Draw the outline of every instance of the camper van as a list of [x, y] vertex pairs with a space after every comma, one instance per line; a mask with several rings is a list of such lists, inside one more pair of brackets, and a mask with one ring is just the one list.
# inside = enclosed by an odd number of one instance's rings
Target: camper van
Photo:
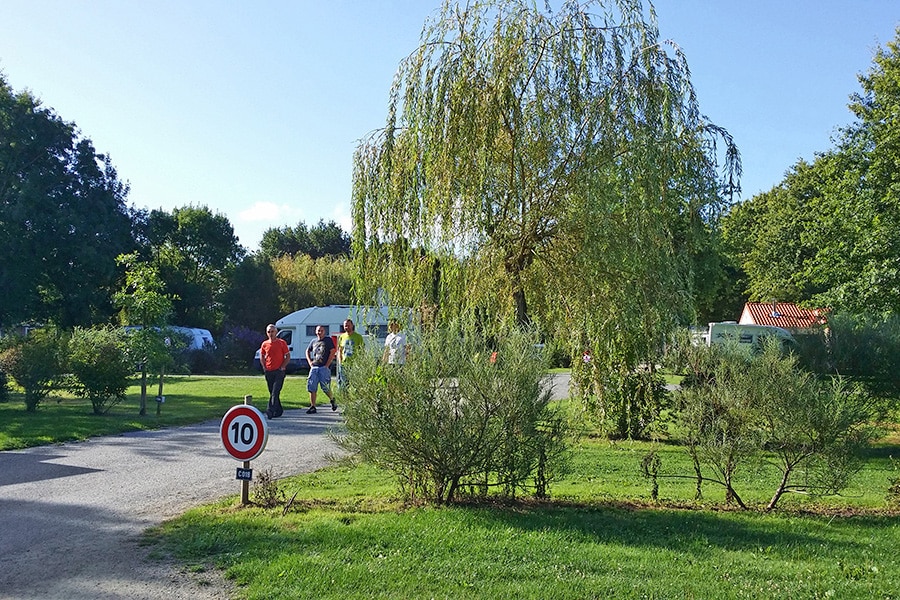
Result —
[[750, 324], [742, 324], [732, 321], [709, 323], [707, 331], [702, 333], [699, 339], [707, 346], [732, 342], [736, 343], [738, 347], [749, 351], [760, 348], [763, 338], [770, 336], [776, 337], [782, 344], [782, 348], [790, 348], [796, 343], [790, 331], [779, 327]]
[[[381, 349], [388, 332], [388, 309], [384, 307], [372, 307], [345, 305], [330, 305], [304, 308], [289, 314], [274, 322], [279, 331], [277, 336], [286, 341], [291, 353], [291, 359], [287, 369], [288, 373], [308, 370], [309, 366], [306, 360], [305, 353], [310, 341], [316, 337], [315, 331], [317, 325], [325, 326], [326, 334], [332, 337], [337, 345], [337, 338], [343, 331], [343, 322], [348, 318], [352, 319], [358, 332], [365, 337], [366, 345]], [[259, 349], [254, 356], [253, 365], [255, 369], [262, 370]]]

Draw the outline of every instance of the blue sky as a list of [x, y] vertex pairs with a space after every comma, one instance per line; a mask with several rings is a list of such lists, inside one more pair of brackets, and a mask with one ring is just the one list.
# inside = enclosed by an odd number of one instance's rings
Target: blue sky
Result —
[[[261, 0], [148, 0], [140, 3], [122, 0], [5, 0], [0, 16], [0, 67], [14, 90], [29, 89], [65, 120], [74, 122], [99, 151], [110, 155], [121, 179], [131, 183], [130, 201], [135, 207], [171, 209], [188, 205], [205, 205], [229, 218], [242, 244], [255, 251], [263, 231], [269, 227], [334, 220], [348, 230], [353, 151], [359, 139], [384, 124], [389, 87], [400, 60], [416, 47], [423, 24], [441, 0]], [[860, 90], [856, 75], [869, 69], [874, 50], [892, 40], [900, 20], [900, 1], [882, 0], [656, 0], [660, 33], [685, 50], [703, 113], [731, 132], [742, 151], [744, 199], [773, 187], [799, 158], [812, 159], [815, 152], [830, 149], [836, 128], [850, 123], [849, 95]]]

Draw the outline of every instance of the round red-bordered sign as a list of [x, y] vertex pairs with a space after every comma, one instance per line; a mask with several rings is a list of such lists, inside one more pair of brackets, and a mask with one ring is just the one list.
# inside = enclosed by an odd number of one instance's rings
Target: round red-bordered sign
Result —
[[236, 405], [227, 411], [220, 424], [220, 437], [227, 452], [234, 458], [241, 461], [249, 461], [259, 456], [265, 448], [268, 435], [268, 424], [262, 412], [250, 405]]

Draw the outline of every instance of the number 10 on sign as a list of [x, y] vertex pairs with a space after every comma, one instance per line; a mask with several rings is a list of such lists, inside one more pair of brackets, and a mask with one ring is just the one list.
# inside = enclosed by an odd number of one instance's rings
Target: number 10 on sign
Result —
[[268, 424], [263, 414], [253, 406], [247, 405], [238, 405], [231, 408], [223, 417], [220, 427], [220, 436], [227, 452], [234, 458], [241, 461], [251, 461], [261, 454], [265, 447], [268, 435]]

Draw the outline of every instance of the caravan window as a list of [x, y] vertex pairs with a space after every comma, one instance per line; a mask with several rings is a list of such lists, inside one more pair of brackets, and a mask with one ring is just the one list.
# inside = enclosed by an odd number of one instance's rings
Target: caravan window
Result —
[[368, 325], [366, 329], [367, 335], [373, 336], [377, 338], [386, 338], [388, 333], [388, 325]]
[[[319, 325], [306, 325], [306, 337], [316, 337], [316, 327]], [[330, 327], [327, 325], [322, 325], [325, 331], [327, 337], [330, 333]]]
[[292, 336], [293, 330], [289, 329], [285, 329], [278, 332], [277, 337], [283, 340], [290, 346], [292, 343]]

